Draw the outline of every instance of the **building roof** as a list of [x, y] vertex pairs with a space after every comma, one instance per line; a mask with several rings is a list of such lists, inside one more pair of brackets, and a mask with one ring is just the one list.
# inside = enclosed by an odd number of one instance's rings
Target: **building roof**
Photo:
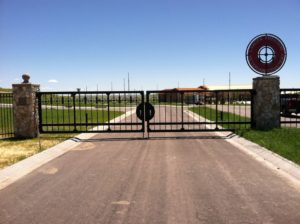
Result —
[[199, 86], [201, 87], [193, 88], [187, 87], [181, 88], [179, 88], [165, 89], [161, 91], [196, 91], [203, 90], [207, 90], [207, 87]]
[[230, 89], [235, 90], [240, 89], [238, 90], [243, 89], [252, 89], [252, 85], [248, 84], [239, 85], [233, 84], [231, 84], [229, 89], [229, 85], [210, 85], [206, 87], [210, 90], [226, 90]]
[[201, 90], [203, 89], [197, 88], [176, 88], [173, 90], [180, 91], [196, 91]]
[[202, 85], [196, 88], [184, 87], [186, 88], [179, 88], [165, 89], [161, 91], [167, 91], [165, 92], [172, 91], [191, 91], [208, 90], [226, 90], [230, 89], [234, 90], [239, 89], [252, 89], [252, 85], [246, 84], [242, 85], [230, 85], [230, 87], [229, 89], [229, 85], [214, 85], [204, 86]]
[[200, 85], [202, 86], [197, 87], [203, 90], [208, 90], [208, 87], [204, 85]]

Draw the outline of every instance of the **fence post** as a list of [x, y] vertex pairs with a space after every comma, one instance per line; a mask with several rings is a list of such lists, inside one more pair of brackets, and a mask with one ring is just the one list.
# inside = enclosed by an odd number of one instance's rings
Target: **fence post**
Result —
[[33, 138], [38, 136], [38, 110], [36, 102], [36, 93], [39, 89], [39, 85], [29, 83], [29, 79], [30, 79], [29, 75], [25, 74], [22, 77], [24, 81], [20, 84], [12, 84], [13, 92], [14, 123], [15, 137], [20, 138]]
[[253, 99], [253, 120], [256, 129], [263, 130], [267, 130], [280, 127], [280, 80], [278, 76], [265, 76], [263, 77], [258, 77], [253, 79], [253, 89], [255, 92]]

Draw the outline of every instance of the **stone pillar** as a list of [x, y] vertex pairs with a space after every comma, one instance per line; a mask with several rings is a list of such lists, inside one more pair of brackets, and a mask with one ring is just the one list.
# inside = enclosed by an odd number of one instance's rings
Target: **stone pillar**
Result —
[[39, 85], [32, 84], [28, 82], [29, 77], [26, 73], [22, 77], [24, 81], [22, 84], [12, 84], [13, 92], [13, 99], [14, 119], [14, 123], [15, 137], [20, 138], [33, 138], [38, 136], [38, 121], [37, 116], [36, 93], [39, 89]]
[[278, 76], [266, 76], [262, 77], [258, 77], [253, 79], [253, 90], [256, 92], [253, 99], [253, 115], [252, 113], [255, 128], [261, 130], [267, 130], [280, 127], [280, 80]]

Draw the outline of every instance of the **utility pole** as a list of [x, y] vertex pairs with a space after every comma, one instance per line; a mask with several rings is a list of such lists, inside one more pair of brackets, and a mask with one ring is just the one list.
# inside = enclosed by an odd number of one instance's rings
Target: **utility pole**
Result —
[[[229, 71], [229, 91], [231, 88], [231, 74]], [[230, 99], [231, 95], [230, 97], [230, 92], [228, 92], [228, 104], [230, 104]]]
[[128, 91], [130, 91], [130, 82], [129, 71], [128, 74]]
[[229, 71], [229, 91], [231, 88], [231, 73]]
[[125, 78], [123, 78], [123, 85], [124, 93], [126, 90]]

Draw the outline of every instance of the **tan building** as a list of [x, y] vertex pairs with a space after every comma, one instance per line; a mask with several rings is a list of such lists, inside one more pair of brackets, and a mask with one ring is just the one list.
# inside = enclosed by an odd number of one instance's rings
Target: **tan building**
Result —
[[210, 90], [235, 90], [248, 89], [252, 89], [252, 85], [250, 84], [244, 84], [240, 85], [230, 85], [230, 88], [229, 85], [210, 85], [206, 87]]
[[[216, 99], [216, 92], [211, 92], [208, 90], [225, 90], [224, 92], [219, 92], [218, 99], [223, 104], [229, 101], [241, 101], [246, 99], [249, 100], [250, 96], [248, 91], [245, 91], [245, 94], [241, 94], [241, 92], [231, 92], [225, 91], [230, 89], [228, 85], [212, 85], [210, 86], [200, 86], [196, 88], [180, 88], [166, 89], [162, 90], [159, 94], [159, 102], [180, 102], [183, 100], [184, 103], [191, 104], [196, 104], [213, 103]], [[252, 85], [231, 85], [230, 90], [235, 90], [252, 89]], [[184, 96], [183, 98], [182, 100], [182, 96]]]
[[[204, 91], [207, 90], [207, 87], [203, 86], [196, 88], [180, 88], [166, 89], [162, 90], [159, 94], [159, 102], [180, 102], [183, 100], [186, 103], [197, 103], [200, 99], [200, 95], [202, 94], [198, 91], [200, 90]], [[184, 98], [182, 99], [182, 96], [184, 92]]]

